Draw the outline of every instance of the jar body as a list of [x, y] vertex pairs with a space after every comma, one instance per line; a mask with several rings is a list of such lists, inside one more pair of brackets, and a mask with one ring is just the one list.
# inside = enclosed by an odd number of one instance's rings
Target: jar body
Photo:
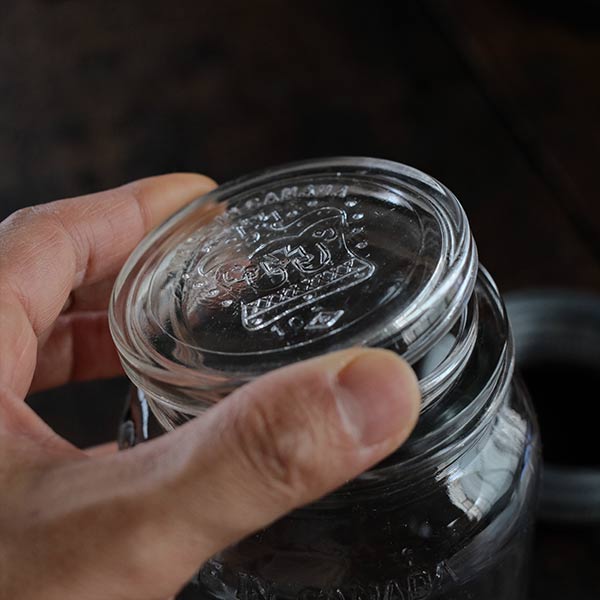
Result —
[[[539, 437], [536, 423], [527, 394], [518, 379], [514, 378], [490, 423], [453, 460], [430, 471], [404, 477], [402, 465], [387, 467], [379, 482], [375, 470], [373, 486], [340, 493], [328, 503], [321, 501], [292, 513], [216, 556], [204, 566], [186, 589], [185, 598], [211, 599], [296, 600], [408, 600], [431, 598], [450, 600], [516, 600], [527, 597], [527, 575], [539, 465]], [[129, 417], [138, 441], [152, 435], [153, 425], [148, 432], [148, 412], [143, 395], [135, 394]]]
[[112, 333], [126, 372], [137, 387], [120, 432], [121, 447], [132, 446], [201, 414], [236, 388], [269, 371], [300, 360], [356, 345], [392, 349], [414, 366], [422, 393], [421, 417], [409, 439], [392, 456], [328, 496], [292, 513], [217, 555], [204, 565], [182, 596], [187, 599], [240, 600], [515, 600], [527, 596], [526, 574], [539, 462], [538, 428], [525, 390], [515, 376], [512, 340], [502, 300], [493, 281], [479, 263], [465, 213], [451, 191], [427, 175], [398, 163], [366, 158], [340, 157], [297, 163], [265, 171], [230, 183], [195, 201], [148, 236], [128, 260], [115, 284], [109, 315]]

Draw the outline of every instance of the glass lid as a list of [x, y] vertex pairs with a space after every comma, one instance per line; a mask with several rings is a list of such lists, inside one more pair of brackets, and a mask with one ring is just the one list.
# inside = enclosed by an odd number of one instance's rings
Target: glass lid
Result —
[[111, 330], [126, 369], [135, 381], [147, 375], [161, 388], [161, 383], [194, 388], [233, 385], [271, 369], [321, 353], [354, 345], [392, 347], [414, 363], [451, 328], [472, 291], [477, 267], [476, 252], [464, 213], [453, 194], [438, 182], [423, 173], [395, 162], [365, 158], [333, 158], [305, 161], [270, 169], [223, 185], [196, 200], [151, 232], [129, 258], [116, 281], [110, 308]]

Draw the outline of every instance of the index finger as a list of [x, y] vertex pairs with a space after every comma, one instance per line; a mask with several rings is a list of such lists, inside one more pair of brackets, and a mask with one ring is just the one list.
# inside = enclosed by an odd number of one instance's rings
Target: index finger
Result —
[[216, 184], [207, 177], [194, 174], [172, 174], [145, 179], [105, 192], [55, 202], [18, 211], [0, 225], [0, 322], [6, 324], [0, 341], [0, 354], [3, 358], [0, 368], [0, 384], [6, 383], [5, 375], [17, 369], [32, 372], [35, 361], [35, 337], [52, 325], [74, 288], [97, 281], [116, 273], [126, 258], [146, 233], [174, 211], [213, 188]]

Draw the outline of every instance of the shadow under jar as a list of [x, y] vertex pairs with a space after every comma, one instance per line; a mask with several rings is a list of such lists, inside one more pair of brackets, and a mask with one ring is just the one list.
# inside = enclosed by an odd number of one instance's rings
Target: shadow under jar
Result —
[[326, 497], [296, 511], [215, 556], [201, 568], [184, 593], [183, 598], [270, 600], [408, 600], [431, 598], [461, 600], [516, 600], [527, 596], [527, 568], [539, 466], [539, 435], [527, 394], [513, 371], [513, 345], [503, 305], [492, 279], [478, 264], [476, 249], [462, 208], [450, 190], [424, 173], [394, 162], [365, 158], [336, 158], [306, 161], [271, 169], [224, 185], [190, 204], [154, 231], [135, 250], [116, 281], [110, 311], [111, 328], [122, 362], [135, 387], [119, 434], [123, 449], [170, 430], [208, 409], [234, 389], [271, 369], [333, 350], [359, 345], [391, 348], [406, 358], [418, 372], [423, 398], [420, 420], [408, 441], [388, 459]]

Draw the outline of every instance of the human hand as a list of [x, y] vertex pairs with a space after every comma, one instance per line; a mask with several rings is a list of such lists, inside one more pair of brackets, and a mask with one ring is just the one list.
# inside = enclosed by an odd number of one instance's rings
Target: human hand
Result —
[[394, 354], [383, 350], [351, 349], [283, 368], [242, 387], [199, 418], [166, 435], [124, 452], [96, 455], [79, 450], [50, 430], [23, 401], [28, 393], [67, 382], [113, 376], [122, 371], [108, 331], [106, 309], [114, 275], [144, 234], [172, 212], [215, 185], [199, 175], [177, 174], [146, 179], [108, 192], [57, 202], [17, 212], [0, 225], [0, 599], [89, 600], [152, 600], [172, 596], [208, 558], [228, 545], [265, 526], [292, 509], [316, 499], [376, 463], [402, 443], [416, 422], [419, 402], [418, 384], [409, 366]]

